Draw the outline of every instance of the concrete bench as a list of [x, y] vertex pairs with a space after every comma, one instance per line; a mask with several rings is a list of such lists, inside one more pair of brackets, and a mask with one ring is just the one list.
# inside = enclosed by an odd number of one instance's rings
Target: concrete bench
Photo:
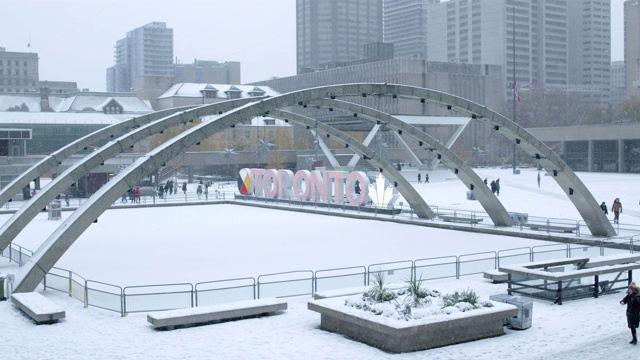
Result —
[[28, 293], [15, 293], [11, 295], [11, 300], [17, 307], [31, 318], [38, 324], [50, 324], [58, 322], [59, 319], [62, 319], [66, 317], [65, 311], [56, 304], [46, 298], [39, 293], [33, 292]]
[[589, 261], [583, 264], [578, 268], [590, 269], [598, 267], [616, 265], [621, 264], [634, 263], [640, 260], [640, 255], [634, 255], [617, 254], [613, 255], [605, 256], [590, 258]]
[[473, 218], [456, 216], [442, 215], [437, 216], [444, 221], [447, 222], [465, 223], [472, 224], [476, 224], [483, 221], [483, 219], [481, 218]]
[[272, 298], [270, 299], [264, 299], [241, 301], [232, 303], [163, 311], [155, 312], [147, 315], [147, 321], [153, 325], [155, 329], [162, 329], [171, 330], [176, 328], [208, 324], [242, 319], [256, 317], [273, 314], [279, 311], [287, 309], [287, 302], [278, 299]]
[[508, 273], [501, 272], [497, 270], [490, 270], [483, 273], [483, 278], [492, 280], [493, 283], [500, 283], [507, 282], [508, 280]]
[[523, 226], [533, 230], [537, 230], [554, 231], [571, 233], [577, 230], [577, 226], [569, 226], [551, 225], [543, 224], [527, 223], [523, 225]]

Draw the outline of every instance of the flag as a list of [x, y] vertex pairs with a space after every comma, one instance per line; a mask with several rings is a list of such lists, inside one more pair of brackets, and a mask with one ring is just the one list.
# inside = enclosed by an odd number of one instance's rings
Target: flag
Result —
[[516, 98], [519, 103], [521, 101], [520, 97], [518, 93], [518, 89], [515, 80], [512, 84], [512, 90], [514, 93]]

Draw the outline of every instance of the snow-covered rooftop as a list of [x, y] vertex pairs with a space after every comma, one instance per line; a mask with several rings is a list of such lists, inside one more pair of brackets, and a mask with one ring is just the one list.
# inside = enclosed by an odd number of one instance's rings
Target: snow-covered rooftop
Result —
[[201, 91], [205, 90], [210, 91], [217, 91], [217, 98], [222, 99], [227, 99], [228, 97], [227, 92], [236, 92], [240, 91], [240, 97], [243, 98], [258, 96], [263, 93], [267, 96], [272, 96], [279, 95], [278, 92], [267, 86], [242, 85], [222, 84], [187, 83], [179, 83], [172, 86], [157, 98], [160, 99], [174, 97], [185, 97], [202, 98], [203, 95]]
[[41, 125], [48, 124], [72, 124], [95, 125], [112, 125], [132, 118], [136, 116], [135, 114], [105, 114], [101, 112], [97, 113], [86, 112], [82, 113], [68, 112], [59, 113], [53, 112], [40, 112], [36, 113], [28, 112], [0, 112], [0, 126], [4, 126], [18, 124], [37, 124]]

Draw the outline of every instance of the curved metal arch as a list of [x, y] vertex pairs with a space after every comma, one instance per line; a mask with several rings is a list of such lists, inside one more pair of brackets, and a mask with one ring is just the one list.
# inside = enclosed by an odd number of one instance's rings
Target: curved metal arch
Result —
[[[17, 275], [17, 281], [16, 292], [22, 292], [33, 291], [51, 268], [83, 232], [118, 198], [128, 189], [129, 185], [138, 181], [151, 170], [155, 169], [161, 164], [177, 156], [192, 145], [249, 117], [267, 113], [272, 110], [290, 104], [290, 98], [296, 99], [297, 94], [291, 94], [282, 98], [276, 97], [251, 104], [245, 105], [210, 122], [201, 124], [182, 133], [138, 160], [115, 177], [101, 188], [86, 202], [80, 207], [54, 231]], [[401, 188], [416, 192], [402, 176], [395, 171], [392, 165], [379, 158], [369, 149], [365, 149], [357, 140], [353, 139], [354, 146], [359, 144], [366, 153], [372, 155], [372, 164], [388, 168], [399, 184], [406, 182]], [[427, 216], [432, 215], [431, 211], [420, 196], [409, 196], [413, 201], [417, 209], [422, 208]], [[202, 113], [202, 107], [194, 110], [171, 116], [159, 122], [163, 122], [173, 118], [183, 119], [191, 113]], [[320, 124], [320, 128], [338, 137], [342, 133], [337, 130], [330, 129], [328, 125]], [[308, 120], [313, 124], [317, 125], [315, 120]], [[66, 174], [60, 177], [70, 177]], [[351, 138], [344, 134], [344, 138]]]
[[[190, 118], [185, 118], [184, 113], [176, 114], [170, 111], [171, 115], [160, 118], [149, 116], [144, 119], [136, 118], [134, 122], [130, 122], [128, 126], [135, 129], [108, 143], [85, 157], [78, 163], [70, 167], [53, 180], [7, 220], [0, 228], [0, 251], [5, 249], [30, 221], [57, 196], [82, 177], [87, 175], [94, 168], [127, 149], [143, 139], [177, 125], [188, 122]], [[197, 118], [200, 111], [207, 111], [206, 115], [219, 114], [256, 100], [256, 97], [224, 101], [195, 108], [191, 110], [195, 114], [193, 118]], [[100, 136], [105, 139], [118, 130], [109, 129], [102, 132], [98, 131], [77, 141], [73, 148], [77, 149], [88, 141], [93, 141]], [[28, 175], [35, 171], [41, 171], [51, 162], [45, 162], [27, 171]], [[60, 151], [61, 154], [74, 154], [68, 145]], [[136, 185], [137, 181], [129, 184], [129, 188]], [[159, 114], [166, 114], [168, 111], [160, 111]], [[23, 175], [22, 179], [32, 179]], [[122, 130], [124, 128], [120, 126], [116, 129]], [[141, 125], [144, 120], [147, 125]], [[55, 161], [60, 157], [54, 157]]]
[[[430, 102], [470, 116], [475, 119], [486, 123], [533, 157], [537, 158], [545, 169], [553, 174], [553, 179], [559, 184], [574, 206], [581, 215], [592, 234], [596, 236], [614, 236], [616, 232], [612, 225], [598, 206], [597, 201], [582, 182], [562, 159], [551, 149], [520, 126], [502, 115], [484, 106], [457, 96], [435, 90], [398, 84], [367, 84], [348, 84], [310, 89], [315, 97], [324, 91], [327, 97], [333, 99], [337, 96], [354, 95], [391, 95], [411, 97]], [[299, 93], [299, 103], [304, 104], [314, 100], [304, 96], [308, 93]]]
[[473, 191], [474, 195], [485, 210], [496, 226], [512, 226], [512, 220], [503, 205], [473, 169], [466, 164], [461, 158], [438, 141], [418, 128], [383, 112], [361, 105], [349, 102], [338, 100], [325, 99], [312, 102], [313, 106], [330, 107], [364, 115], [365, 118], [374, 119], [373, 121], [380, 121], [395, 130], [400, 131], [405, 134], [418, 141], [423, 142], [425, 147], [431, 151], [435, 151], [443, 164], [457, 176], [470, 191]]
[[449, 107], [453, 110], [470, 115], [471, 117], [487, 124], [511, 141], [531, 156], [539, 160], [541, 166], [551, 173], [553, 178], [563, 190], [584, 220], [591, 233], [596, 236], [603, 236], [607, 237], [616, 235], [615, 229], [600, 209], [598, 203], [584, 184], [568, 165], [549, 147], [523, 128], [504, 116], [484, 106], [468, 100], [449, 94], [429, 89], [411, 87], [400, 85], [389, 85], [383, 84], [382, 88], [393, 93], [420, 98], [430, 102]]
[[[128, 129], [137, 127], [167, 116], [174, 113], [195, 107], [193, 106], [184, 106], [160, 111], [136, 117], [105, 127], [83, 137], [63, 147], [47, 156], [32, 166], [12, 181], [0, 191], [0, 206], [6, 204], [12, 197], [33, 180], [52, 170], [73, 154], [106, 138], [112, 137], [119, 133]], [[0, 249], [5, 248], [0, 245]]]
[[[69, 217], [45, 242], [18, 274], [16, 292], [32, 291], [62, 255], [73, 243], [81, 233], [127, 189], [129, 183], [134, 183], [141, 179], [145, 174], [177, 156], [186, 149], [211, 135], [252, 116], [269, 113], [269, 111], [296, 103], [300, 105], [315, 99], [329, 97], [362, 94], [400, 94], [425, 99], [442, 104], [455, 104], [457, 110], [478, 116], [472, 110], [481, 111], [482, 107], [472, 102], [443, 93], [431, 90], [406, 86], [381, 84], [346, 84], [322, 87], [284, 94], [238, 108], [210, 122], [201, 124], [177, 136], [137, 161], [114, 178]], [[486, 108], [482, 114], [493, 115], [508, 127], [517, 131], [521, 128], [500, 115]], [[171, 117], [182, 116], [211, 115], [192, 110]], [[545, 147], [539, 145], [536, 149]], [[442, 100], [446, 99], [449, 103]]]

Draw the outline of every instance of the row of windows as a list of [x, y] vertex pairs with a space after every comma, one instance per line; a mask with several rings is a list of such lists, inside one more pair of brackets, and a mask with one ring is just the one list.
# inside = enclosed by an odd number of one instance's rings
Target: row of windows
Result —
[[[23, 70], [23, 75], [26, 76], [28, 76], [28, 70], [26, 69]], [[19, 75], [20, 74], [19, 71], [20, 71], [19, 69], [15, 69], [14, 73], [15, 75]], [[11, 70], [7, 68], [6, 75], [11, 75]], [[4, 69], [0, 69], [0, 75], [4, 75]]]
[[[34, 91], [34, 89], [29, 89], [25, 88], [23, 89], [15, 89], [15, 92], [18, 93], [23, 93], [31, 91]], [[0, 87], [0, 93], [6, 92], [10, 93], [14, 91], [12, 88], [7, 88], [7, 89]]]
[[[35, 81], [31, 80], [31, 85], [29, 85], [29, 79], [25, 79], [21, 82], [20, 79], [16, 79], [15, 82], [15, 86], [28, 86], [35, 87], [36, 85]], [[14, 86], [14, 84], [13, 79], [9, 78], [8, 80], [7, 78], [6, 85], [9, 86]], [[0, 85], [5, 85], [5, 79], [0, 78]]]
[[[0, 59], [0, 66], [4, 66], [5, 63], [5, 61], [7, 66], [11, 66], [13, 62], [14, 65], [15, 63], [15, 66], [20, 66], [20, 61], [18, 60], [16, 60], [12, 62], [12, 60], [6, 60]], [[28, 62], [27, 61], [23, 61], [23, 66], [26, 67], [27, 67]]]

